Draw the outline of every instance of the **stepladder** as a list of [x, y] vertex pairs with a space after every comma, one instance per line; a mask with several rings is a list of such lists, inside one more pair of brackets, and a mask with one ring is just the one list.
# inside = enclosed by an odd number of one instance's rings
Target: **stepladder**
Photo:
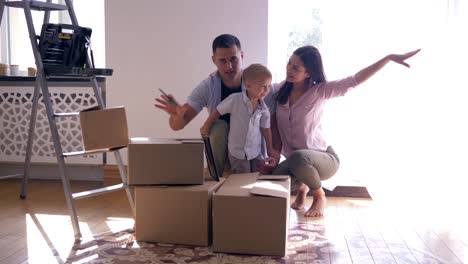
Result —
[[[64, 153], [62, 145], [62, 141], [57, 122], [60, 118], [67, 118], [79, 115], [79, 112], [68, 113], [60, 112], [55, 107], [50, 94], [48, 81], [52, 78], [75, 78], [85, 79], [93, 90], [98, 109], [103, 110], [107, 108], [97, 80], [97, 76], [107, 76], [112, 75], [112, 69], [95, 69], [91, 51], [91, 53], [86, 49], [87, 45], [83, 45], [81, 57], [71, 62], [69, 57], [75, 57], [79, 52], [75, 50], [75, 55], [67, 57], [63, 54], [70, 51], [62, 50], [55, 54], [56, 47], [50, 47], [46, 53], [40, 42], [45, 32], [41, 32], [41, 36], [37, 35], [33, 24], [32, 11], [40, 11], [44, 12], [43, 25], [49, 25], [50, 11], [68, 12], [71, 21], [71, 25], [63, 25], [67, 33], [60, 36], [65, 40], [70, 40], [74, 38], [72, 29], [81, 29], [74, 10], [72, 0], [64, 0], [64, 4], [55, 4], [50, 0], [42, 1], [26, 0], [14, 1], [0, 0], [0, 24], [2, 20], [2, 16], [5, 8], [23, 8], [37, 71], [32, 98], [32, 103], [24, 163], [23, 174], [19, 174], [4, 176], [0, 176], [0, 178], [22, 177], [20, 195], [20, 199], [26, 199], [28, 182], [31, 172], [31, 160], [37, 113], [41, 94], [45, 110], [58, 167], [59, 175], [61, 180], [75, 238], [80, 240], [81, 234], [79, 220], [75, 206], [76, 200], [120, 190], [125, 190], [131, 209], [134, 214], [134, 198], [131, 190], [127, 183], [127, 174], [119, 149], [103, 149], [93, 152], [102, 152], [113, 153], [120, 175], [121, 183], [105, 187], [76, 193], [72, 192], [70, 179], [67, 173], [66, 158], [73, 156], [90, 154], [90, 152], [82, 150]], [[89, 35], [83, 34], [81, 38], [86, 42], [90, 41]], [[61, 25], [53, 30], [61, 30]]]

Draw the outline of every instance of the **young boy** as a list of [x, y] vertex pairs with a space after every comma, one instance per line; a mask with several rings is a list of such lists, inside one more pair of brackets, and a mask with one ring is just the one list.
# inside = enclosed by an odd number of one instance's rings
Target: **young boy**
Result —
[[272, 76], [270, 71], [264, 66], [260, 64], [252, 64], [244, 70], [242, 75], [243, 83], [243, 88], [241, 93], [232, 94], [221, 102], [211, 114], [200, 129], [201, 135], [204, 137], [208, 136], [213, 122], [226, 113], [230, 113], [230, 127], [228, 139], [228, 155], [231, 166], [232, 173], [245, 173], [258, 171], [257, 167], [257, 163], [265, 158], [261, 156], [262, 136], [266, 139], [267, 154], [271, 156], [275, 155], [272, 145], [272, 139], [270, 125], [270, 112], [263, 99], [269, 93]]

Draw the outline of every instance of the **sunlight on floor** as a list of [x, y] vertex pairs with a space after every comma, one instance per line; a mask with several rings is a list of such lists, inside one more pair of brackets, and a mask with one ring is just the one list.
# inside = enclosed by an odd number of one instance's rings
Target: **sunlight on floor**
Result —
[[[96, 249], [97, 245], [92, 245], [78, 249], [74, 252], [73, 247], [75, 242], [73, 229], [72, 229], [70, 217], [66, 215], [36, 214], [26, 214], [27, 238], [28, 263], [64, 263], [71, 255], [78, 256], [86, 252]], [[107, 231], [112, 233], [124, 230], [133, 227], [135, 221], [131, 218], [126, 218], [110, 217], [105, 221]], [[85, 244], [88, 241], [92, 241], [97, 234], [93, 234], [86, 222], [79, 222], [82, 235], [81, 244]], [[92, 256], [81, 260], [77, 263], [85, 263], [98, 256]]]
[[82, 259], [78, 261], [72, 263], [77, 264], [88, 263], [93, 260], [98, 258], [99, 257], [96, 253], [95, 255], [85, 258]]
[[369, 199], [347, 199], [346, 201], [351, 204], [358, 206], [367, 207], [373, 204], [373, 201]]
[[[70, 222], [70, 217], [65, 215], [30, 214], [26, 214], [27, 236], [28, 258], [28, 263], [51, 263], [64, 262], [67, 258], [74, 243], [73, 231]], [[82, 230], [85, 230], [86, 225], [82, 225]]]
[[125, 229], [132, 228], [134, 225], [134, 219], [132, 218], [122, 218], [112, 217], [108, 217], [106, 223], [109, 228], [110, 231], [113, 232], [117, 232]]
[[89, 247], [85, 247], [82, 249], [78, 249], [75, 254], [75, 255], [79, 255], [84, 253], [87, 252], [97, 249], [99, 247], [96, 245], [94, 245]]

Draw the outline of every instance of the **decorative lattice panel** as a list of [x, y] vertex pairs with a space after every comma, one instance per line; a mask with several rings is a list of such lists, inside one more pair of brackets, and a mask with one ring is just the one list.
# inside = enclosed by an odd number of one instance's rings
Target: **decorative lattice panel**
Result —
[[[0, 160], [10, 162], [24, 162], [28, 135], [32, 104], [33, 89], [28, 87], [0, 87]], [[97, 105], [92, 87], [55, 87], [49, 88], [55, 112], [76, 112]], [[39, 99], [39, 104], [35, 129], [34, 142], [32, 156], [32, 162], [51, 163], [57, 162], [54, 148], [44, 104], [42, 94]], [[83, 149], [82, 145], [81, 130], [78, 116], [57, 119], [58, 130], [60, 135], [62, 148], [64, 152], [79, 151]], [[102, 154], [71, 157], [66, 159], [66, 163], [83, 164], [102, 164], [103, 161]]]

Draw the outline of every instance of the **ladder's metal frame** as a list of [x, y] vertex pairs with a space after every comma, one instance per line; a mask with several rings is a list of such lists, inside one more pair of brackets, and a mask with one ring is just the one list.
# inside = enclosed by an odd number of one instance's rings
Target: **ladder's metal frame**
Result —
[[[44, 103], [49, 124], [58, 164], [60, 177], [63, 185], [66, 201], [71, 219], [72, 225], [76, 239], [81, 238], [81, 234], [77, 215], [74, 200], [93, 196], [119, 190], [125, 189], [134, 216], [134, 198], [129, 186], [127, 184], [127, 175], [119, 150], [113, 150], [120, 174], [122, 183], [115, 185], [93, 190], [77, 193], [72, 193], [71, 189], [70, 182], [66, 175], [65, 159], [66, 155], [63, 152], [57, 127], [56, 118], [65, 116], [55, 114], [53, 108], [42, 60], [38, 47], [38, 39], [35, 32], [31, 11], [31, 2], [45, 6], [49, 5], [57, 7], [57, 4], [51, 4], [51, 0], [45, 2], [29, 0], [14, 1], [23, 8], [28, 28], [29, 36], [37, 68], [37, 73], [34, 88], [28, 138], [24, 168], [24, 173], [22, 179], [20, 198], [25, 199], [27, 195], [27, 184], [30, 174], [30, 170], [32, 150], [39, 99], [39, 93], [42, 93]], [[89, 77], [98, 104], [100, 109], [105, 109], [105, 104], [95, 76]], [[72, 0], [65, 0], [66, 8], [60, 10], [68, 10], [69, 15], [73, 25], [78, 26], [78, 22], [74, 10]], [[4, 6], [9, 2], [5, 0], [0, 0], [0, 24], [2, 18]], [[49, 22], [50, 14], [50, 9], [44, 8], [44, 24]], [[0, 178], [21, 176], [21, 174], [6, 176]], [[88, 63], [91, 62], [88, 55]], [[80, 153], [85, 155], [85, 152]]]

